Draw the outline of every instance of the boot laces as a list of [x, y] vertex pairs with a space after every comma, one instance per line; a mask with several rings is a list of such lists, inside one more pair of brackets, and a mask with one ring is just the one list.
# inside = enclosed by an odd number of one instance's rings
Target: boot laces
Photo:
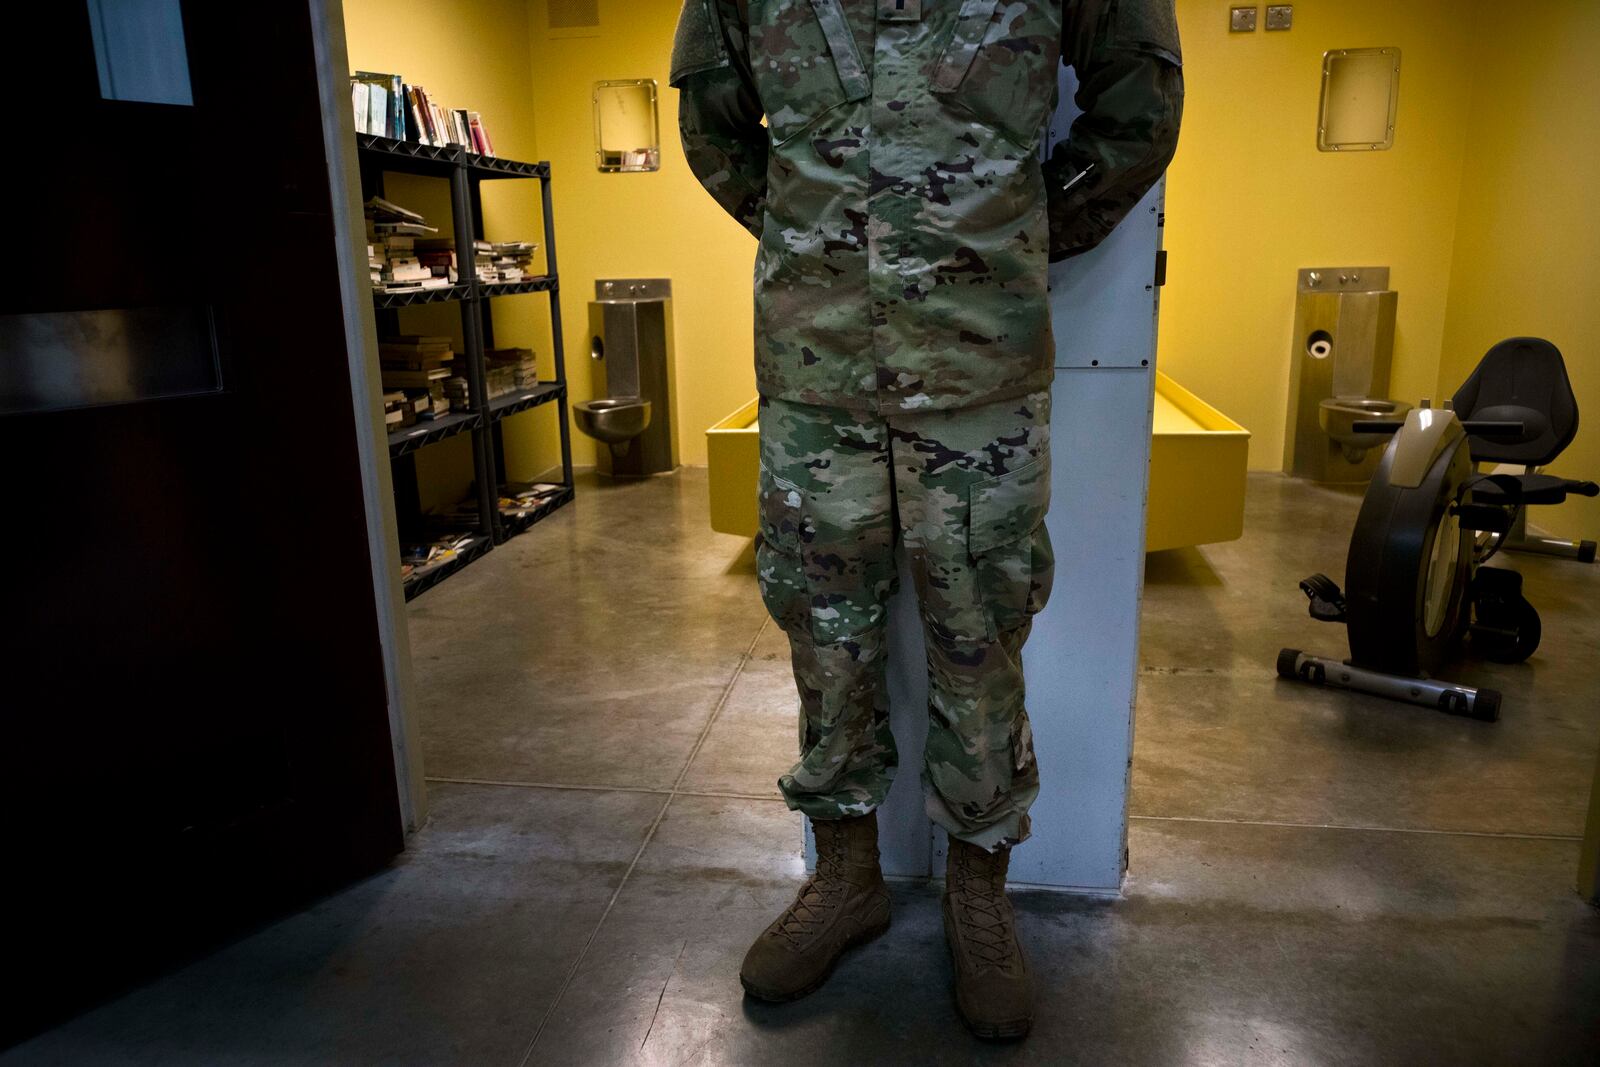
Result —
[[1017, 957], [1013, 912], [1004, 895], [1003, 885], [996, 885], [994, 875], [963, 862], [958, 864], [958, 884], [954, 904], [957, 909], [963, 941], [981, 972], [994, 970], [1008, 972], [1015, 969]]
[[777, 924], [776, 932], [792, 945], [799, 947], [813, 938], [829, 919], [848, 889], [846, 875], [845, 846], [841, 835], [829, 834], [827, 842], [820, 833], [817, 838], [818, 856], [816, 871], [802, 887], [796, 899], [780, 918]]

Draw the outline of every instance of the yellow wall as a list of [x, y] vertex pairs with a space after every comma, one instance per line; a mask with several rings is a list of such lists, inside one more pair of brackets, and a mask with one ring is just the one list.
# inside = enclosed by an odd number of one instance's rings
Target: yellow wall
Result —
[[[529, 160], [540, 159], [526, 36], [528, 0], [345, 0], [343, 11], [351, 69], [401, 74], [408, 84], [420, 84], [443, 106], [469, 108], [481, 112], [501, 157]], [[490, 240], [543, 239], [537, 182], [519, 181], [483, 182], [485, 234]], [[538, 409], [504, 421], [508, 476], [518, 479], [531, 479], [559, 461], [555, 419], [548, 409]], [[496, 344], [534, 347], [539, 355], [541, 377], [553, 376], [546, 296], [536, 294], [497, 298], [493, 303]], [[473, 475], [469, 442], [464, 434], [417, 454], [419, 485], [425, 505], [450, 503], [463, 497]], [[444, 235], [451, 232], [448, 187], [443, 180], [390, 175], [385, 186], [388, 198], [422, 212]], [[401, 326], [404, 331], [461, 337], [459, 306], [440, 303], [401, 311]]]
[[[573, 400], [593, 396], [587, 351], [587, 305], [598, 277], [669, 277], [675, 286], [677, 429], [683, 463], [705, 463], [705, 428], [745, 403], [754, 392], [749, 294], [755, 241], [718, 210], [687, 169], [676, 136], [676, 93], [667, 84], [670, 46], [679, 0], [606, 0], [600, 6], [602, 28], [591, 36], [547, 33], [545, 0], [345, 0], [345, 18], [352, 68], [402, 73], [444, 102], [475, 107], [489, 121], [500, 155], [551, 161], [569, 377]], [[599, 79], [654, 78], [659, 82], [663, 169], [653, 174], [600, 174], [594, 164], [592, 86]], [[507, 437], [508, 464], [514, 477], [531, 477], [559, 458], [549, 415], [531, 414], [512, 419]], [[543, 373], [549, 373], [548, 318], [539, 312], [545, 297], [525, 296], [496, 301], [497, 343], [532, 343], [540, 352]], [[471, 472], [464, 441], [452, 452], [448, 443], [426, 451], [418, 461], [426, 499], [454, 495], [461, 471]], [[486, 228], [491, 239], [525, 237], [538, 205], [514, 203], [510, 190], [486, 185]], [[451, 332], [453, 311], [424, 307], [407, 313], [406, 329]], [[391, 179], [390, 190], [423, 202], [420, 209], [445, 217], [447, 202], [415, 181]], [[574, 462], [594, 463], [594, 442], [573, 430]]]
[[[1595, 274], [1600, 238], [1600, 201], [1593, 184], [1600, 171], [1600, 72], [1593, 59], [1600, 50], [1600, 5], [1584, 0], [1531, 0], [1514, 5], [1486, 5], [1478, 27], [1470, 126], [1438, 391], [1453, 393], [1488, 347], [1505, 337], [1526, 334], [1549, 338], [1562, 350], [1584, 419], [1577, 438], [1551, 472], [1600, 481], [1600, 283]], [[1577, 498], [1560, 507], [1535, 509], [1531, 521], [1560, 537], [1600, 539], [1600, 500]]]
[[[682, 4], [677, 0], [601, 0], [601, 28], [591, 36], [553, 35], [547, 30], [546, 0], [530, 0], [528, 28], [540, 148], [554, 168], [560, 265], [573, 397], [591, 397], [586, 334], [587, 308], [596, 278], [668, 277], [674, 288], [677, 410], [675, 416], [682, 463], [706, 463], [705, 430], [754, 396], [751, 285], [756, 242], [717, 208], [691, 175], [677, 139], [676, 92], [667, 85], [673, 29]], [[647, 174], [602, 174], [595, 168], [592, 92], [595, 81], [652, 78], [659, 82], [662, 168]], [[592, 462], [593, 442], [575, 433], [574, 448], [578, 463]]]
[[[1449, 393], [1493, 340], [1521, 331], [1549, 335], [1562, 347], [1590, 422], [1561, 468], [1576, 476], [1600, 472], [1600, 355], [1587, 273], [1600, 221], [1584, 176], [1596, 173], [1600, 85], [1584, 54], [1600, 51], [1600, 6], [1578, 0], [1544, 0], [1514, 7], [1477, 0], [1311, 0], [1295, 6], [1295, 28], [1287, 33], [1228, 34], [1228, 0], [1177, 0], [1186, 57], [1188, 93], [1182, 144], [1169, 176], [1166, 238], [1171, 267], [1162, 307], [1160, 362], [1165, 371], [1252, 431], [1251, 466], [1280, 468], [1296, 271], [1314, 265], [1388, 265], [1400, 297], [1391, 396], [1412, 400]], [[572, 397], [591, 396], [585, 309], [597, 277], [665, 276], [676, 287], [677, 431], [684, 463], [705, 462], [704, 430], [752, 396], [750, 283], [755, 243], [705, 196], [687, 168], [676, 138], [676, 93], [665, 83], [678, 0], [602, 0], [597, 31], [547, 31], [546, 0], [346, 0], [346, 21], [353, 67], [403, 73], [447, 102], [473, 105], [490, 121], [502, 155], [552, 161]], [[1403, 51], [1396, 147], [1387, 152], [1321, 153], [1314, 145], [1322, 53], [1329, 48], [1387, 46]], [[660, 85], [662, 170], [653, 174], [600, 174], [593, 165], [592, 86], [597, 79], [655, 78]], [[552, 419], [536, 414], [512, 419], [507, 444], [512, 476], [529, 478], [557, 460]], [[531, 183], [504, 183], [485, 194], [490, 237], [526, 237], [537, 213]], [[543, 297], [497, 300], [498, 340], [535, 345], [548, 372], [549, 344]], [[1600, 534], [1600, 504], [1583, 501], [1542, 511], [1536, 520], [1555, 530]], [[452, 331], [450, 308], [409, 311], [406, 329]], [[470, 473], [462, 440], [424, 453], [429, 464]], [[594, 444], [574, 431], [575, 460], [593, 462]], [[424, 202], [440, 193], [398, 182], [390, 187]], [[424, 469], [425, 490], [442, 478]]]
[[[1260, 469], [1281, 469], [1296, 273], [1300, 267], [1388, 265], [1400, 299], [1390, 395], [1415, 399], [1436, 389], [1472, 73], [1464, 61], [1472, 4], [1383, 0], [1318, 0], [1296, 4], [1292, 31], [1229, 34], [1227, 0], [1177, 0], [1186, 65], [1187, 99], [1180, 148], [1169, 174], [1167, 205], [1168, 284], [1162, 297], [1159, 364], [1165, 372], [1252, 431], [1251, 466]], [[1387, 152], [1323, 153], [1315, 147], [1322, 53], [1330, 48], [1398, 46], [1403, 54], [1395, 148]]]

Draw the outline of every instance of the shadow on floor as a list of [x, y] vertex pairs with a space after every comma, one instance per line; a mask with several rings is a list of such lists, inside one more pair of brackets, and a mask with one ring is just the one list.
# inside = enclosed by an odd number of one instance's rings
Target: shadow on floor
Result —
[[1600, 1062], [1600, 916], [1571, 891], [1587, 788], [1600, 733], [1599, 572], [1556, 560], [1516, 560], [1546, 621], [1547, 645], [1526, 667], [1463, 666], [1507, 693], [1505, 720], [1492, 726], [1277, 680], [1272, 659], [1282, 645], [1339, 651], [1343, 632], [1308, 620], [1296, 581], [1317, 569], [1339, 576], [1359, 494], [1252, 475], [1243, 540], [1149, 557], [1126, 888], [1119, 901], [1017, 893], [1026, 945], [1042, 991], [1037, 1031], [1021, 1046], [978, 1045], [953, 1012], [936, 886], [896, 883], [890, 933], [850, 955], [822, 991], [785, 1008], [745, 1002], [735, 977], [742, 952], [803, 878], [799, 819], [777, 800], [773, 781], [794, 750], [793, 692], [782, 633], [767, 625], [750, 577], [749, 540], [707, 534], [705, 472], [692, 471], [606, 487], [584, 480], [577, 503], [411, 605], [433, 817], [391, 869], [0, 1056], [0, 1064], [1024, 1064], [1583, 1064]]

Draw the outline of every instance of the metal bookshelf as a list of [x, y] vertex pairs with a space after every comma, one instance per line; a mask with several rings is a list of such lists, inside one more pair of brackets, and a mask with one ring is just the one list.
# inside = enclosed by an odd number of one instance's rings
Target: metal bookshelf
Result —
[[[454, 147], [439, 147], [369, 135], [357, 135], [364, 198], [384, 195], [384, 174], [401, 173], [439, 178], [449, 181], [457, 263], [465, 283], [446, 288], [403, 293], [374, 292], [373, 301], [380, 335], [400, 334], [398, 309], [419, 304], [456, 301], [460, 306], [464, 342], [458, 356], [469, 387], [469, 410], [409, 426], [388, 435], [401, 536], [420, 533], [426, 525], [418, 493], [415, 456], [422, 449], [458, 434], [471, 435], [477, 508], [473, 541], [449, 561], [416, 570], [404, 583], [408, 601], [568, 504], [575, 496], [572, 464], [550, 165], [486, 157]], [[480, 186], [484, 180], [524, 179], [540, 181], [546, 274], [510, 283], [479, 283], [474, 269], [474, 241], [484, 239]], [[491, 298], [533, 293], [549, 294], [555, 379], [493, 399], [487, 396], [484, 352], [494, 345]], [[561, 490], [534, 508], [500, 510], [498, 503], [505, 467], [502, 421], [536, 408], [549, 408], [557, 413], [561, 455]]]

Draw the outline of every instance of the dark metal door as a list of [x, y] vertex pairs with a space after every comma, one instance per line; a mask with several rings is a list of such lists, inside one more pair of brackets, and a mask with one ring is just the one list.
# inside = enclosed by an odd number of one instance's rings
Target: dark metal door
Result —
[[[182, 3], [181, 21], [153, 28], [113, 24], [119, 13], [163, 5], [64, 0], [12, 10], [6, 34], [25, 69], [16, 72], [2, 175], [8, 251], [0, 293], [0, 461], [5, 471], [0, 530], [5, 583], [0, 731], [0, 803], [6, 813], [4, 938], [14, 982], [3, 1017], [2, 1044], [201, 949], [241, 927], [378, 867], [402, 845], [368, 550], [309, 9], [304, 3]], [[176, 26], [189, 100], [161, 102], [161, 38]]]

